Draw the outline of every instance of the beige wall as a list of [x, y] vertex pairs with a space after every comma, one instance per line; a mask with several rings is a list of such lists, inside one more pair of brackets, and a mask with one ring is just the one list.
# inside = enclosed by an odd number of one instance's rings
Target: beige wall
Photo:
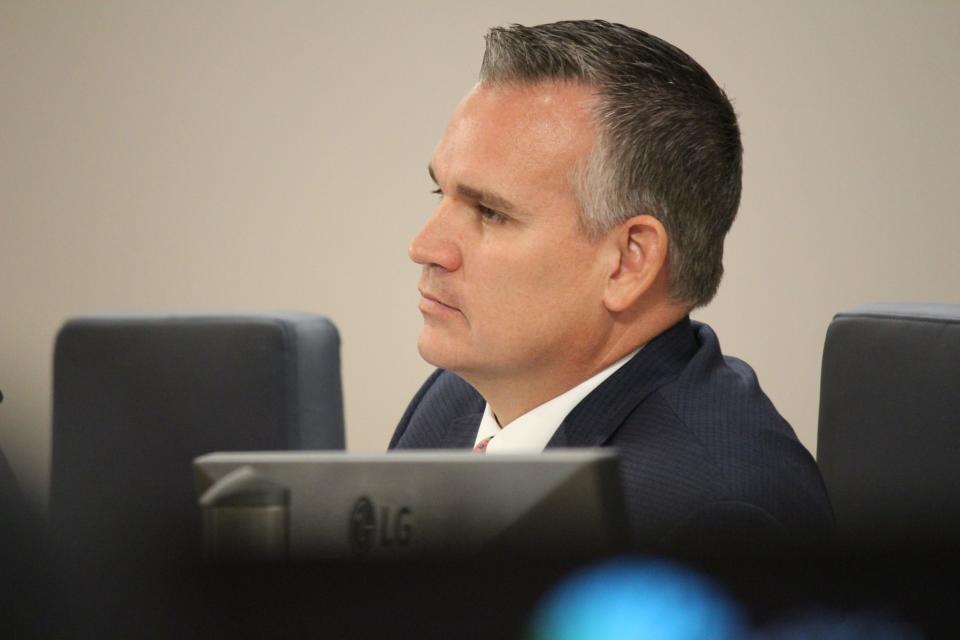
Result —
[[406, 402], [430, 369], [417, 356], [416, 268], [406, 258], [406, 245], [432, 208], [425, 165], [451, 109], [476, 77], [485, 27], [511, 22], [535, 23], [573, 17], [604, 17], [642, 27], [683, 47], [706, 66], [736, 101], [746, 146], [745, 198], [727, 246], [727, 276], [716, 303], [695, 315], [715, 325], [725, 350], [753, 364], [766, 390], [811, 450], [815, 447], [820, 357], [824, 332], [834, 311], [869, 301], [960, 301], [956, 177], [960, 164], [960, 2], [612, 2], [582, 1], [453, 3], [449, 2], [56, 2], [0, 1], [0, 385], [8, 399], [0, 406], [0, 443], [24, 484], [39, 498], [48, 484], [51, 340], [64, 318], [81, 313], [115, 311], [292, 309], [327, 313], [342, 329], [348, 447], [355, 451], [381, 451]]

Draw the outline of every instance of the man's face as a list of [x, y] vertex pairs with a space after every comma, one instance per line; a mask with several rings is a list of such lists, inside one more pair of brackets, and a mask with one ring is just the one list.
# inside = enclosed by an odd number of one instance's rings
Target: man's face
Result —
[[601, 299], [610, 265], [598, 260], [600, 243], [590, 241], [579, 228], [579, 208], [572, 181], [576, 161], [586, 158], [596, 138], [590, 111], [593, 99], [590, 89], [573, 83], [548, 83], [530, 87], [478, 85], [457, 108], [431, 161], [431, 171], [441, 195], [437, 209], [410, 246], [410, 258], [424, 266], [419, 285], [424, 323], [418, 346], [425, 361], [456, 372], [475, 384], [488, 380], [510, 380], [518, 376], [555, 375], [556, 368], [579, 366], [602, 339], [607, 315]]

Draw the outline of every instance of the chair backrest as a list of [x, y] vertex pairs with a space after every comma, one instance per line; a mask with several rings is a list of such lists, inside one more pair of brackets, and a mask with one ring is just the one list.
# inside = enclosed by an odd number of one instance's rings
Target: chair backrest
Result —
[[828, 329], [823, 355], [817, 457], [836, 514], [838, 539], [850, 544], [927, 550], [956, 545], [960, 538], [960, 305], [892, 304], [866, 306], [837, 314]]
[[59, 552], [90, 567], [110, 563], [128, 567], [176, 565], [200, 555], [200, 520], [191, 466], [194, 457], [217, 450], [343, 449], [344, 439], [338, 332], [324, 317], [302, 314], [222, 316], [102, 316], [68, 320], [57, 337], [54, 360], [54, 400], [50, 521]]

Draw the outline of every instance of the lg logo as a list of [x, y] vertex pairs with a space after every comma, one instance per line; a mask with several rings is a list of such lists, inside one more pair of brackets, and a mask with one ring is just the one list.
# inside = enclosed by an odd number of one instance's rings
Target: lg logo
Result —
[[352, 552], [356, 555], [365, 555], [377, 544], [382, 547], [400, 546], [404, 547], [409, 545], [412, 535], [412, 511], [408, 507], [392, 508], [386, 505], [380, 508], [379, 513], [370, 499], [362, 496], [355, 504], [350, 517], [349, 534]]

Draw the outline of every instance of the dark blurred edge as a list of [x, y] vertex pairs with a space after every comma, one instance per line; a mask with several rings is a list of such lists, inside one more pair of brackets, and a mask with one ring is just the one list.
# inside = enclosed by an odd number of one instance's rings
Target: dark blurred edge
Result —
[[[147, 582], [122, 567], [104, 567], [96, 573], [38, 572], [25, 562], [15, 566], [21, 580], [13, 584], [5, 571], [4, 609], [19, 612], [3, 630], [3, 637], [198, 637], [203, 636], [365, 638], [378, 637], [457, 638], [523, 638], [535, 607], [554, 585], [572, 573], [595, 563], [618, 558], [656, 557], [636, 554], [583, 558], [538, 557], [515, 554], [469, 559], [416, 559], [387, 562], [322, 562], [275, 566], [253, 565], [170, 565], [162, 576]], [[726, 589], [744, 608], [755, 629], [807, 612], [876, 612], [916, 626], [929, 638], [954, 637], [960, 621], [959, 554], [942, 552], [895, 551], [854, 553], [830, 551], [711, 558], [667, 557], [705, 575]], [[25, 580], [34, 586], [32, 591], [11, 587]]]

